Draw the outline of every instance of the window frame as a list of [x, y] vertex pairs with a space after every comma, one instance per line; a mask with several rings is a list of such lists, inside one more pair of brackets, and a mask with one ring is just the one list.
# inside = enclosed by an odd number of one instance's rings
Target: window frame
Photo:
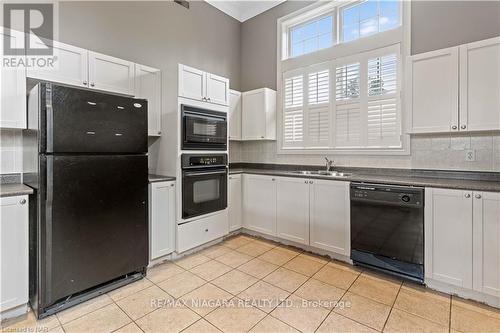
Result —
[[[410, 55], [411, 41], [411, 1], [401, 1], [399, 14], [400, 18], [400, 27], [381, 32], [344, 43], [334, 43], [332, 47], [292, 58], [288, 57], [289, 44], [288, 35], [289, 28], [339, 10], [347, 6], [352, 6], [363, 1], [357, 0], [347, 2], [340, 0], [326, 2], [317, 2], [277, 20], [277, 116], [277, 134], [278, 154], [327, 154], [332, 153], [350, 155], [410, 155], [409, 119], [404, 94], [404, 89], [406, 77], [406, 57]], [[309, 147], [288, 147], [284, 145], [283, 129], [284, 109], [282, 92], [283, 78], [283, 73], [312, 66], [321, 63], [330, 61], [334, 63], [336, 59], [344, 58], [364, 52], [372, 51], [390, 46], [396, 44], [400, 44], [398, 83], [399, 89], [399, 112], [401, 132], [401, 148], [390, 148], [386, 147], [376, 148], [365, 147], [361, 148], [337, 148], [332, 145], [329, 149]], [[330, 72], [331, 80], [330, 103], [335, 104], [335, 67], [332, 65]], [[336, 28], [336, 42], [341, 36], [339, 15], [335, 14], [333, 23]], [[330, 136], [335, 137], [334, 127], [332, 126]], [[303, 140], [309, 140], [306, 136]]]

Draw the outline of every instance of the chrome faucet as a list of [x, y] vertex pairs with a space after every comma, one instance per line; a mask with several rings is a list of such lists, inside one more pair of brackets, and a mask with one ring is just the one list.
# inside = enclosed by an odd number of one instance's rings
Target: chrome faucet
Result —
[[329, 157], [325, 157], [326, 163], [326, 172], [330, 172], [331, 167], [333, 166], [334, 160], [331, 160], [327, 158]]

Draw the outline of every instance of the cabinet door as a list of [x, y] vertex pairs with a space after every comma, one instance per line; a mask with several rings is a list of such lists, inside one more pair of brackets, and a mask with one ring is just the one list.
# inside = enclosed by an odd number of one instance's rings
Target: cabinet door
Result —
[[409, 58], [408, 69], [409, 73], [408, 106], [411, 111], [412, 133], [422, 133], [441, 132], [458, 131], [458, 92], [459, 88], [458, 51], [458, 47], [454, 47], [413, 56]]
[[277, 178], [276, 184], [277, 188], [277, 236], [281, 238], [285, 239], [306, 245], [309, 245], [309, 180], [298, 178]]
[[127, 95], [134, 95], [134, 63], [125, 60], [94, 52], [89, 51], [89, 77], [90, 87], [100, 90], [112, 92]]
[[310, 188], [310, 245], [319, 248], [329, 251], [348, 256], [350, 255], [350, 210], [349, 183], [345, 182], [325, 180], [314, 180], [313, 184]]
[[426, 188], [425, 229], [425, 265], [426, 277], [463, 288], [472, 289], [472, 271], [473, 267], [472, 250], [472, 220], [473, 216], [472, 203], [472, 192], [459, 190], [439, 189]]
[[234, 90], [230, 90], [230, 94], [229, 101], [230, 99], [229, 116], [229, 140], [241, 140], [241, 114], [242, 110], [241, 103], [241, 93]]
[[229, 228], [230, 231], [239, 230], [242, 226], [242, 220], [241, 222], [242, 214], [242, 188], [241, 175], [229, 175], [228, 204]]
[[479, 192], [475, 192], [473, 202], [474, 219], [473, 222], [473, 237], [474, 250], [473, 254], [474, 272], [473, 280], [474, 284], [474, 290], [488, 294], [496, 297], [500, 297], [500, 193]]
[[135, 91], [136, 97], [140, 98], [147, 99], [148, 103], [148, 135], [153, 136], [157, 136], [161, 134], [161, 70], [138, 64], [135, 64]]
[[4, 38], [9, 37], [10, 44], [15, 47], [21, 47], [23, 44], [23, 34], [16, 32], [8, 32], [0, 27], [0, 34], [1, 38], [0, 47], [0, 60], [2, 60], [0, 67], [0, 128], [19, 128], [23, 129], [27, 127], [26, 118], [26, 72], [24, 66], [14, 67], [4, 66], [4, 52], [3, 48], [4, 44]]
[[206, 83], [205, 72], [194, 68], [179, 64], [179, 77], [178, 81], [179, 85], [179, 96], [196, 100], [204, 100], [206, 93]]
[[0, 198], [0, 214], [1, 218], [0, 239], [0, 254], [1, 258], [0, 263], [0, 283], [1, 281], [0, 290], [2, 291], [0, 295], [0, 312], [6, 310], [28, 303], [28, 251], [29, 247], [28, 240], [28, 196], [10, 197]]
[[266, 131], [266, 127], [265, 98], [263, 89], [251, 91], [242, 93], [242, 140], [258, 140], [265, 139]]
[[244, 198], [243, 218], [245, 228], [266, 234], [276, 236], [276, 182], [274, 177], [257, 175], [244, 175], [244, 181], [243, 185], [244, 193]]
[[229, 105], [229, 79], [209, 73], [206, 73], [206, 97], [209, 102], [222, 105]]
[[[55, 41], [53, 41], [53, 55], [56, 59], [52, 68], [39, 68], [32, 69], [28, 68], [27, 73], [28, 77], [76, 86], [84, 87], [88, 87], [88, 51], [84, 49]], [[37, 43], [42, 43], [38, 39]]]
[[460, 47], [460, 129], [473, 131], [482, 130], [496, 130], [500, 129], [500, 37], [495, 38], [464, 45]]
[[175, 250], [175, 228], [176, 224], [175, 217], [175, 182], [159, 182], [150, 184], [150, 200], [150, 260], [158, 258], [171, 253]]

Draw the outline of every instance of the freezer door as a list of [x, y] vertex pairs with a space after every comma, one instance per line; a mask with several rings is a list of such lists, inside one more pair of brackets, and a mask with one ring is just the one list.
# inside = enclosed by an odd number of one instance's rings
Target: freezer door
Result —
[[143, 269], [148, 263], [148, 198], [147, 155], [111, 156], [98, 155], [76, 156], [42, 156], [40, 160], [43, 171], [46, 176], [46, 188], [42, 197], [44, 207], [40, 222], [39, 232], [41, 281], [40, 306], [44, 308], [62, 299], [129, 273]]
[[46, 141], [45, 148], [43, 142], [41, 152], [54, 153], [141, 153], [147, 152], [147, 100], [138, 99], [56, 85], [49, 83], [41, 83], [40, 88], [41, 101], [40, 106], [42, 114], [40, 119], [45, 120], [45, 126], [42, 126], [46, 135], [41, 136]]

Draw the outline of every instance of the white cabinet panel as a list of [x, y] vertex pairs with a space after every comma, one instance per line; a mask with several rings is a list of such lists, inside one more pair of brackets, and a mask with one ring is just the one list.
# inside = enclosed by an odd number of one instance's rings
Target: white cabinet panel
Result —
[[234, 90], [230, 90], [229, 100], [230, 104], [228, 117], [229, 129], [229, 140], [241, 140], [241, 131], [242, 121], [241, 117], [242, 115], [242, 111], [241, 92], [236, 91]]
[[196, 247], [216, 239], [224, 236], [228, 234], [228, 218], [227, 211], [223, 211], [223, 212], [197, 220], [178, 225], [177, 234], [177, 252], [180, 253]]
[[28, 196], [16, 196], [10, 197], [0, 198], [0, 221], [1, 225], [0, 230], [0, 253], [1, 257], [0, 264], [1, 283], [0, 288], [0, 312], [28, 303], [28, 251], [29, 247], [28, 240]]
[[150, 260], [158, 258], [171, 253], [175, 250], [175, 228], [176, 224], [175, 217], [175, 182], [157, 182], [150, 184], [149, 193], [149, 206], [150, 213], [149, 217], [150, 231]]
[[430, 52], [413, 56], [409, 58], [408, 67], [409, 74], [408, 105], [411, 111], [412, 133], [418, 133], [441, 132], [458, 131], [458, 94], [459, 86], [458, 63], [458, 47], [451, 48]]
[[162, 83], [160, 70], [139, 64], [135, 64], [135, 91], [136, 97], [146, 99], [148, 100], [148, 136], [157, 136], [161, 134], [161, 89]]
[[100, 90], [108, 91], [128, 95], [134, 95], [134, 63], [121, 59], [98, 53], [89, 51], [89, 81], [90, 87]]
[[229, 231], [239, 230], [242, 226], [242, 187], [241, 174], [236, 175], [229, 175], [228, 200], [228, 209], [229, 227]]
[[276, 140], [276, 91], [267, 88], [263, 88], [242, 93], [242, 140]]
[[206, 81], [205, 72], [185, 65], [179, 64], [179, 76], [178, 80], [179, 88], [179, 96], [182, 97], [198, 100], [204, 100], [206, 93]]
[[225, 105], [229, 105], [229, 79], [209, 73], [206, 73], [206, 97], [209, 102], [217, 104]]
[[478, 192], [474, 192], [473, 207], [474, 214], [473, 223], [473, 237], [474, 251], [473, 262], [474, 266], [473, 271], [474, 290], [500, 298], [500, 193]]
[[255, 231], [274, 236], [276, 236], [276, 182], [274, 177], [257, 175], [244, 175], [243, 180], [244, 199], [243, 214], [244, 227]]
[[334, 181], [326, 180], [314, 180], [310, 192], [310, 245], [319, 248], [329, 251], [348, 256], [350, 255], [350, 211], [349, 182]]
[[55, 41], [53, 41], [53, 54], [56, 58], [53, 68], [46, 68], [32, 69], [28, 68], [27, 72], [27, 76], [33, 78], [60, 83], [76, 86], [84, 87], [88, 87], [88, 51], [84, 49]]
[[496, 130], [500, 129], [500, 37], [486, 40], [460, 46], [460, 129], [473, 131], [480, 130]]
[[23, 129], [27, 127], [26, 120], [26, 72], [24, 66], [14, 67], [3, 66], [4, 61], [3, 58], [4, 52], [3, 48], [4, 44], [4, 37], [9, 36], [9, 41], [12, 46], [17, 47], [21, 47], [23, 40], [23, 34], [16, 32], [8, 32], [0, 27], [0, 34], [1, 38], [0, 47], [0, 59], [2, 62], [0, 65], [0, 128], [18, 128]]
[[472, 191], [426, 188], [425, 237], [425, 265], [426, 277], [463, 288], [472, 289], [472, 272], [473, 266], [472, 251], [473, 247], [472, 240], [473, 223]]
[[313, 181], [299, 178], [284, 178], [280, 177], [276, 179], [277, 193], [277, 207], [276, 211], [277, 217], [277, 236], [284, 239], [307, 245], [309, 245], [309, 183]]

